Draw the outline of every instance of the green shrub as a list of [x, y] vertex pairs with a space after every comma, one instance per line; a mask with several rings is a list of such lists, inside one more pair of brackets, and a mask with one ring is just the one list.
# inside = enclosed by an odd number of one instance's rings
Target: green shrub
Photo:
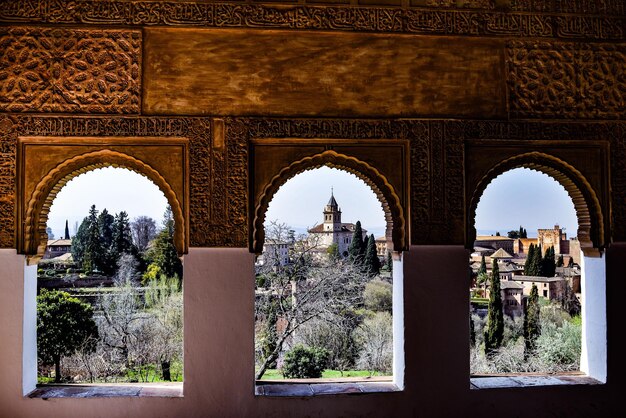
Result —
[[392, 284], [381, 280], [376, 279], [371, 281], [366, 284], [364, 292], [364, 302], [367, 309], [378, 312], [392, 312]]
[[326, 349], [314, 347], [306, 347], [301, 345], [297, 345], [285, 355], [282, 371], [283, 375], [287, 378], [321, 378], [323, 370], [327, 367], [329, 353]]

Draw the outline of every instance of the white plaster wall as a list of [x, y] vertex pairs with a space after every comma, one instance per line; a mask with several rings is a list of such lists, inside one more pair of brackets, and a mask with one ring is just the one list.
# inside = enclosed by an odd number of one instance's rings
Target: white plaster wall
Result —
[[36, 302], [37, 290], [37, 265], [28, 266], [24, 265], [24, 292], [23, 301], [24, 305], [23, 328], [23, 352], [22, 363], [23, 371], [22, 375], [23, 379], [22, 385], [23, 389], [24, 396], [36, 388], [37, 380], [37, 332], [36, 328], [37, 316], [37, 306]]
[[607, 374], [607, 345], [606, 276], [605, 257], [587, 257], [581, 254], [581, 267], [582, 273], [581, 277], [582, 309], [582, 336], [581, 359], [581, 371], [602, 382], [606, 382]]
[[[524, 416], [610, 417], [614, 407], [620, 406], [624, 388], [623, 377], [615, 376], [612, 385], [570, 386], [514, 389], [469, 390], [468, 314], [467, 301], [468, 276], [467, 251], [461, 246], [413, 246], [403, 256], [405, 388], [402, 392], [359, 395], [339, 395], [301, 398], [274, 398], [254, 396], [254, 337], [253, 333], [254, 305], [253, 256], [245, 249], [208, 249], [192, 248], [184, 260], [185, 381], [183, 398], [162, 398], [32, 399], [23, 397], [22, 366], [24, 299], [24, 258], [11, 250], [0, 250], [0, 418], [45, 417], [80, 418], [151, 417], [277, 417], [476, 417], [478, 410], [481, 417]], [[617, 259], [626, 259], [626, 245], [611, 255]], [[624, 290], [623, 281], [614, 280], [616, 292]], [[511, 405], [523, 405], [522, 409], [511, 409]]]

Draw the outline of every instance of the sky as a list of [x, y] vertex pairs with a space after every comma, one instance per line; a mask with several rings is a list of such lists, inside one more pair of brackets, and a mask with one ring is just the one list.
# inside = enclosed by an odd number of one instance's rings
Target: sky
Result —
[[[521, 225], [527, 230], [529, 237], [535, 237], [537, 228], [552, 228], [556, 223], [565, 228], [569, 238], [576, 235], [577, 221], [573, 204], [563, 187], [549, 176], [532, 170], [522, 168], [512, 170], [497, 177], [486, 189], [478, 205], [475, 224], [479, 234], [495, 234], [497, 230], [503, 235]], [[299, 233], [323, 221], [322, 212], [331, 195], [331, 189], [342, 211], [342, 221], [355, 223], [359, 219], [364, 228], [377, 237], [384, 235], [385, 223], [382, 207], [375, 194], [364, 182], [353, 175], [344, 171], [327, 167], [323, 167], [301, 173], [286, 182], [278, 191], [270, 203], [265, 221], [277, 220], [291, 226]], [[159, 188], [145, 177], [126, 169], [107, 167], [87, 172], [76, 177], [66, 184], [57, 195], [50, 210], [48, 224], [57, 238], [63, 236], [65, 220], [69, 219], [70, 233], [75, 234], [74, 225], [88, 215], [90, 205], [94, 203], [99, 211], [106, 207], [113, 214], [125, 209], [131, 220], [142, 215], [151, 217], [160, 224], [167, 202]]]
[[578, 225], [573, 202], [563, 187], [558, 182], [548, 175], [532, 170], [524, 168], [519, 168], [507, 172], [499, 176], [488, 185], [479, 202], [476, 214], [475, 225], [478, 234], [492, 235], [497, 231], [504, 235], [511, 230], [518, 230], [520, 225], [526, 229], [529, 237], [536, 237], [538, 228], [552, 228], [556, 224], [566, 228], [565, 232], [569, 238], [576, 236]]
[[160, 226], [167, 204], [167, 200], [159, 188], [146, 177], [126, 169], [110, 167], [106, 167], [86, 172], [74, 178], [65, 185], [57, 195], [50, 209], [47, 226], [51, 228], [56, 238], [62, 238], [65, 227], [65, 219], [69, 221], [70, 236], [75, 233], [75, 222], [80, 223], [88, 214], [91, 205], [95, 203], [97, 211], [101, 212], [105, 207], [111, 215], [125, 210], [131, 220], [139, 216], [148, 216], [154, 218], [158, 226]]

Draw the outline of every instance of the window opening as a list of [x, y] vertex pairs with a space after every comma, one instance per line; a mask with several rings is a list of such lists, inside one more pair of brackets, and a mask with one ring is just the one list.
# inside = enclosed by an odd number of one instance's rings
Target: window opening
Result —
[[393, 293], [401, 280], [395, 278], [392, 251], [385, 236], [387, 228], [381, 203], [368, 185], [356, 176], [340, 169], [321, 167], [298, 174], [285, 183], [273, 197], [266, 214], [264, 247], [255, 264], [255, 380], [260, 381], [273, 380], [342, 378], [346, 380], [370, 378], [391, 382], [394, 368], [394, 340]]
[[174, 219], [166, 198], [156, 185], [138, 173], [123, 168], [105, 167], [80, 174], [65, 184], [53, 201], [47, 221], [48, 240], [45, 252], [37, 267], [37, 350], [39, 383], [139, 383], [183, 381], [182, 336], [182, 264], [174, 245]]
[[553, 373], [581, 371], [581, 341], [582, 331], [581, 308], [582, 293], [581, 286], [581, 248], [575, 234], [579, 226], [572, 200], [561, 184], [546, 174], [524, 168], [509, 170], [494, 179], [485, 190], [477, 207], [475, 223], [477, 234], [470, 260], [472, 275], [470, 290], [470, 368], [472, 375], [511, 373]]

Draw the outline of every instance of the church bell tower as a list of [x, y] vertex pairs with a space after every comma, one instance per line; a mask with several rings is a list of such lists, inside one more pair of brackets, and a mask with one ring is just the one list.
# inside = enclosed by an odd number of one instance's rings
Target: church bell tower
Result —
[[324, 231], [341, 231], [341, 211], [334, 197], [333, 191], [331, 187], [331, 196], [323, 211], [324, 219]]

